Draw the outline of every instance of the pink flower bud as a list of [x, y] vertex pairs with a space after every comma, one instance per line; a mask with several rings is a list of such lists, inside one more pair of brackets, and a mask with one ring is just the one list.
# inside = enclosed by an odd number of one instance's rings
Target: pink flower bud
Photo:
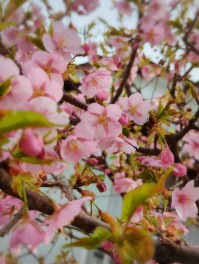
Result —
[[174, 157], [172, 152], [167, 148], [161, 152], [160, 158], [163, 164], [169, 166], [173, 164], [174, 162]]
[[175, 166], [175, 167], [173, 171], [173, 174], [178, 177], [182, 177], [186, 175], [187, 171], [187, 170], [186, 166], [183, 165], [179, 163], [177, 163], [173, 165]]
[[101, 245], [104, 250], [109, 251], [113, 251], [114, 249], [114, 244], [112, 242], [108, 241], [103, 241]]
[[147, 140], [148, 139], [144, 136], [141, 136], [140, 139], [142, 142], [146, 142]]
[[120, 124], [123, 125], [127, 125], [128, 123], [128, 119], [126, 115], [124, 114], [122, 114], [119, 120]]
[[80, 46], [84, 49], [85, 52], [84, 56], [87, 56], [90, 48], [89, 49], [89, 45], [86, 43]]
[[109, 95], [109, 94], [106, 89], [102, 89], [104, 90], [99, 90], [96, 95], [96, 96], [99, 100], [104, 101], [108, 99]]
[[40, 135], [39, 135], [32, 130], [33, 129], [28, 128], [26, 129], [25, 129], [21, 138], [19, 144], [20, 149], [26, 154], [30, 156], [38, 156], [42, 151], [44, 146], [43, 141], [43, 140]]
[[107, 188], [105, 183], [100, 181], [96, 184], [96, 186], [99, 192], [105, 192]]
[[104, 173], [108, 175], [109, 173], [110, 175], [111, 170], [108, 168], [107, 167], [104, 171]]
[[97, 165], [99, 163], [97, 159], [93, 158], [89, 158], [87, 162], [89, 165]]

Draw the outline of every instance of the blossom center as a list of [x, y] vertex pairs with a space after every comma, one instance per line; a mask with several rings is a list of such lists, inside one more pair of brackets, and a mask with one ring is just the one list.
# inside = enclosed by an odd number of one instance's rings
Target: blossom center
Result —
[[108, 123], [107, 116], [105, 115], [100, 115], [98, 118], [98, 124], [101, 124], [106, 125]]
[[178, 197], [178, 202], [181, 204], [188, 204], [190, 201], [190, 197], [189, 196], [184, 194], [180, 194], [179, 199]]
[[72, 151], [76, 151], [80, 148], [79, 147], [76, 141], [75, 140], [71, 140], [68, 144], [68, 146], [71, 152]]

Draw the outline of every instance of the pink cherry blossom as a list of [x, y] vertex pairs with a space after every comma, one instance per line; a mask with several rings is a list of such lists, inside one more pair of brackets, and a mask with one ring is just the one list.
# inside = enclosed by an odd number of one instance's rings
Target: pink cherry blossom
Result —
[[104, 90], [105, 89], [110, 88], [111, 82], [112, 82], [112, 78], [110, 72], [106, 70], [100, 69], [98, 70], [96, 70], [84, 77], [82, 81], [81, 91], [83, 95], [85, 95], [90, 98], [94, 97], [100, 90]]
[[187, 171], [186, 165], [185, 167], [183, 164], [178, 163], [174, 163], [174, 169], [172, 173], [177, 177], [181, 177], [186, 175]]
[[142, 165], [155, 167], [164, 168], [168, 168], [172, 166], [174, 167], [173, 172], [174, 175], [178, 177], [180, 177], [185, 176], [187, 171], [186, 166], [185, 166], [182, 164], [178, 163], [174, 163], [174, 157], [172, 152], [167, 148], [165, 148], [160, 154], [159, 158], [157, 157], [152, 156], [150, 157], [139, 157], [139, 159]]
[[21, 209], [23, 205], [23, 202], [17, 198], [13, 197], [14, 196], [7, 195], [4, 199], [0, 199], [0, 225], [4, 225], [8, 223], [8, 222], [12, 217], [15, 213]]
[[45, 241], [48, 243], [51, 239], [52, 236], [55, 232], [58, 229], [68, 225], [76, 216], [80, 213], [82, 205], [87, 201], [92, 199], [92, 197], [87, 197], [89, 196], [68, 202], [64, 205], [60, 206], [53, 214], [46, 219], [46, 224], [48, 224], [48, 227], [46, 233]]
[[116, 57], [111, 57], [103, 58], [100, 60], [100, 64], [101, 63], [105, 66], [106, 66], [107, 69], [111, 71], [117, 71], [119, 68], [119, 62], [117, 57], [115, 56]]
[[110, 45], [116, 48], [116, 49], [120, 49], [124, 48], [125, 43], [128, 41], [128, 38], [119, 36], [112, 36], [108, 39], [110, 40], [108, 41]]
[[72, 10], [76, 12], [80, 15], [86, 15], [95, 10], [99, 5], [99, 0], [91, 0], [93, 1], [87, 0], [75, 0], [72, 5]]
[[63, 91], [62, 86], [59, 82], [52, 80], [50, 80], [47, 74], [41, 68], [37, 67], [32, 67], [27, 73], [27, 77], [30, 81], [33, 87], [34, 91], [33, 97], [42, 96], [44, 96], [42, 95], [48, 96], [57, 102], [61, 99], [63, 95]]
[[[80, 135], [84, 138], [88, 138], [88, 132], [91, 136], [93, 131], [93, 133], [95, 138], [100, 139], [104, 138], [105, 137], [117, 137], [122, 131], [122, 127], [120, 123], [117, 121], [120, 119], [121, 115], [121, 110], [119, 106], [118, 105], [110, 104], [108, 106], [104, 107], [96, 103], [95, 103], [88, 105], [88, 111], [82, 114], [82, 120], [76, 127], [76, 132], [80, 137]], [[91, 131], [89, 132], [86, 131]]]
[[42, 39], [43, 41], [44, 46], [48, 52], [55, 53], [57, 53], [63, 56], [64, 58], [69, 59], [71, 55], [71, 54], [75, 55], [84, 53], [84, 51], [81, 47], [81, 40], [76, 31], [73, 30], [68, 27], [66, 29], [62, 21], [53, 21], [52, 24], [53, 33], [52, 36], [50, 34], [46, 33], [44, 34]]
[[138, 146], [135, 140], [129, 139], [123, 136], [119, 136], [121, 137], [111, 137], [103, 138], [103, 139], [99, 141], [99, 148], [102, 150], [106, 150], [106, 152], [111, 153], [115, 153], [119, 151], [121, 151], [128, 154], [135, 153], [136, 149]]
[[61, 157], [66, 161], [75, 163], [79, 162], [81, 158], [85, 158], [90, 156], [92, 153], [96, 151], [96, 142], [92, 140], [87, 139], [75, 136], [76, 135], [70, 135], [65, 139], [67, 140], [62, 141], [60, 148]]
[[129, 178], [125, 177], [125, 173], [116, 173], [114, 179], [114, 188], [115, 192], [120, 193], [125, 193], [131, 190], [136, 188], [137, 187], [142, 184], [142, 180], [139, 179], [137, 180], [136, 181], [131, 178]]
[[31, 85], [29, 81], [25, 76], [19, 75], [19, 69], [15, 63], [10, 59], [5, 58], [2, 56], [0, 56], [0, 69], [4, 69], [0, 74], [0, 84], [6, 81], [10, 80], [10, 85], [8, 90], [7, 93], [0, 98], [1, 108], [10, 109], [15, 109], [16, 105], [20, 105], [22, 103], [27, 101], [32, 95], [32, 89]]
[[183, 139], [186, 143], [183, 148], [189, 155], [189, 156], [194, 158], [198, 160], [199, 160], [199, 131], [191, 130]]
[[37, 246], [43, 242], [44, 242], [45, 236], [45, 231], [41, 229], [41, 228], [37, 223], [36, 221], [31, 221], [27, 222], [20, 222], [16, 227], [12, 233], [12, 235], [10, 239], [10, 247], [15, 250], [19, 247], [20, 244], [26, 245], [30, 250], [34, 250]]
[[[60, 109], [61, 109], [65, 112], [71, 117], [74, 117], [74, 114], [81, 119], [82, 114], [86, 111], [69, 103], [63, 102], [65, 103], [61, 104]], [[74, 97], [78, 100], [84, 103], [86, 103], [85, 97], [81, 93], [77, 95], [73, 94], [73, 98]]]
[[109, 95], [108, 91], [105, 89], [101, 89], [103, 90], [99, 90], [96, 95], [97, 99], [99, 99], [101, 101], [106, 101], [108, 99]]
[[141, 125], [142, 125], [147, 121], [148, 117], [148, 113], [151, 109], [151, 105], [149, 101], [144, 101], [142, 95], [138, 93], [134, 93], [136, 94], [132, 94], [129, 98], [121, 98], [119, 102], [121, 104], [123, 112], [129, 119], [129, 120], [133, 120], [136, 124]]
[[42, 137], [31, 129], [29, 128], [28, 128], [24, 130], [21, 138], [19, 142], [19, 146], [22, 151], [26, 154], [32, 156], [37, 156], [42, 152], [44, 145]]
[[150, 1], [150, 2], [148, 6], [148, 16], [155, 19], [156, 21], [165, 17], [165, 15], [168, 9], [167, 3], [163, 1], [157, 0], [154, 0]]
[[199, 187], [194, 187], [194, 182], [195, 181], [191, 180], [180, 190], [179, 188], [175, 188], [172, 194], [172, 201], [171, 205], [176, 211], [180, 218], [181, 219], [184, 221], [189, 217], [191, 217], [193, 218], [197, 216], [198, 210], [198, 209], [195, 203], [199, 198]]
[[131, 16], [133, 10], [129, 2], [122, 0], [118, 1], [115, 1], [114, 4], [117, 9], [118, 13], [121, 15], [126, 15]]
[[58, 54], [49, 53], [44, 51], [35, 51], [32, 56], [32, 60], [27, 60], [23, 65], [23, 74], [26, 75], [27, 75], [29, 71], [33, 68], [35, 68], [39, 67], [48, 74], [50, 80], [54, 80], [58, 82], [62, 85], [63, 85], [63, 82], [62, 73], [66, 72], [68, 61]]

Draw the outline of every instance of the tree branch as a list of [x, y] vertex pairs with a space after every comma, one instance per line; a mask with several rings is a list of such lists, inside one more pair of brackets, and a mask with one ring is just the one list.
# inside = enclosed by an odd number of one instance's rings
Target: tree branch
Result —
[[189, 124], [178, 133], [174, 135], [173, 136], [176, 141], [178, 141], [182, 139], [188, 131], [190, 131], [194, 126], [196, 121], [198, 120], [199, 116], [199, 107], [197, 111], [194, 115], [194, 119], [193, 117], [189, 122]]
[[112, 99], [111, 102], [112, 104], [115, 103], [122, 93], [123, 90], [127, 82], [131, 72], [131, 69], [135, 60], [137, 52], [138, 46], [138, 44], [134, 44], [137, 46], [133, 48], [132, 47], [132, 51], [130, 59], [125, 72], [124, 71], [124, 75], [119, 87], [115, 95]]
[[73, 96], [69, 93], [65, 92], [63, 96], [62, 101], [68, 102], [69, 103], [73, 105], [86, 111], [88, 109], [88, 105], [85, 103], [80, 101]]

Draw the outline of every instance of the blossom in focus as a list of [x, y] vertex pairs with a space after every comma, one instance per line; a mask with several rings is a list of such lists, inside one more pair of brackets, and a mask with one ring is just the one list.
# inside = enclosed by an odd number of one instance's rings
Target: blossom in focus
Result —
[[99, 141], [99, 148], [103, 150], [106, 150], [106, 152], [111, 153], [115, 153], [119, 151], [121, 151], [128, 154], [134, 153], [139, 146], [137, 144], [135, 140], [129, 139], [123, 136], [119, 136], [121, 137], [111, 137], [103, 138], [103, 139]]
[[112, 78], [110, 72], [106, 70], [100, 69], [92, 72], [83, 78], [82, 82], [81, 91], [83, 95], [88, 97], [91, 98], [95, 96], [100, 90], [103, 90], [108, 88], [111, 86]]
[[45, 48], [48, 52], [55, 53], [62, 55], [64, 58], [69, 59], [71, 56], [71, 54], [75, 55], [80, 54], [84, 54], [84, 50], [81, 46], [81, 40], [76, 31], [73, 30], [68, 27], [66, 29], [62, 21], [55, 21], [53, 22], [52, 23], [52, 27], [53, 31], [52, 36], [46, 32], [43, 36], [42, 40]]
[[61, 157], [66, 161], [76, 163], [82, 158], [84, 158], [89, 157], [92, 153], [96, 151], [96, 145], [97, 145], [95, 141], [78, 137], [74, 135], [70, 135], [63, 141], [62, 142], [60, 148]]
[[179, 188], [175, 188], [172, 194], [172, 201], [171, 205], [176, 211], [179, 217], [184, 221], [189, 217], [191, 217], [193, 218], [197, 216], [198, 210], [198, 209], [195, 202], [199, 199], [199, 187], [194, 187], [194, 182], [195, 181], [191, 180], [180, 190]]
[[142, 125], [147, 121], [148, 117], [148, 113], [151, 109], [151, 105], [149, 101], [144, 101], [142, 95], [138, 93], [134, 93], [128, 98], [121, 98], [119, 102], [121, 104], [123, 112], [129, 119], [130, 120], [134, 121], [137, 125]]
[[89, 134], [92, 138], [92, 134], [95, 139], [101, 139], [105, 137], [117, 137], [122, 131], [122, 127], [118, 120], [120, 119], [122, 111], [118, 105], [110, 104], [105, 107], [102, 106], [96, 103], [93, 103], [88, 106], [88, 108], [87, 112], [83, 113], [81, 119], [82, 117], [82, 121], [76, 126], [76, 133], [77, 133], [79, 137], [87, 138]]

